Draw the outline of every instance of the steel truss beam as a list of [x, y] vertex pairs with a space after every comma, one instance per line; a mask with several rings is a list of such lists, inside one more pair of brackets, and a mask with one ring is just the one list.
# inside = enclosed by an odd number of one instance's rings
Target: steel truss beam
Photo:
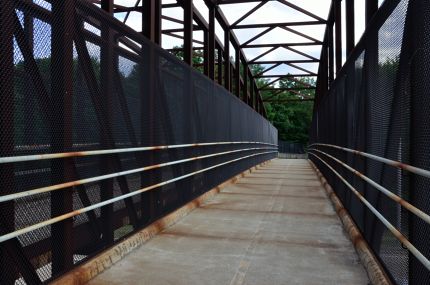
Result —
[[[147, 1], [137, 0], [129, 7], [118, 5], [112, 5], [112, 13], [121, 12], [126, 12], [125, 23], [132, 11], [141, 12], [144, 18], [148, 18], [149, 24], [144, 20], [143, 33], [157, 43], [161, 45], [161, 34], [185, 40], [183, 48], [177, 49], [171, 49], [171, 51], [182, 50], [184, 54], [184, 61], [192, 65], [193, 50], [204, 50], [204, 72], [213, 80], [217, 79], [227, 90], [235, 90], [236, 95], [255, 108], [264, 111], [262, 104], [261, 95], [256, 93], [260, 90], [256, 85], [255, 79], [260, 78], [278, 77], [273, 83], [285, 78], [315, 76], [317, 74], [295, 64], [308, 63], [319, 63], [320, 60], [296, 48], [303, 46], [324, 46], [325, 42], [320, 41], [300, 31], [300, 27], [312, 25], [326, 25], [328, 21], [286, 0], [204, 0], [209, 10], [209, 18], [207, 22], [194, 6], [192, 1], [177, 0], [176, 3], [162, 4], [160, 0], [153, 0]], [[312, 19], [307, 21], [251, 24], [241, 24], [244, 20], [271, 1], [275, 1]], [[280, 28], [310, 41], [270, 44], [252, 44], [258, 39], [276, 28]], [[239, 17], [234, 23], [230, 25], [218, 5], [245, 3], [259, 2], [254, 7]], [[307, 59], [295, 60], [275, 60], [265, 61], [260, 59], [279, 48], [283, 48], [302, 56]], [[268, 75], [267, 72], [282, 64], [285, 64], [302, 71], [307, 74], [287, 75]], [[266, 28], [246, 41], [241, 43], [237, 38], [233, 31], [237, 29], [251, 29], [254, 28]], [[161, 14], [161, 9], [176, 8], [179, 7], [184, 8], [184, 21]], [[267, 48], [268, 50], [250, 60], [246, 58], [243, 49], [248, 48]], [[183, 28], [161, 30], [161, 19], [183, 25]], [[274, 64], [258, 74], [253, 74], [251, 70], [252, 64]], [[224, 30], [224, 38], [222, 42], [216, 37], [214, 28], [216, 20]], [[193, 31], [202, 30], [204, 34], [204, 41], [193, 40]], [[231, 54], [235, 54], [238, 60], [234, 64], [230, 58]], [[87, 0], [101, 5], [102, 1], [96, 0]], [[158, 2], [158, 8], [154, 10], [153, 1]], [[353, 36], [349, 32], [349, 43]], [[217, 56], [220, 60], [215, 60], [215, 51]], [[230, 50], [230, 43], [235, 50]], [[153, 30], [148, 32], [148, 27]], [[160, 11], [159, 15], [155, 11]], [[242, 67], [246, 69], [242, 72]], [[195, 44], [202, 46], [193, 46]]]
[[[184, 47], [180, 49], [171, 49], [171, 51], [182, 50], [184, 54], [184, 61], [191, 65], [194, 50], [204, 50], [204, 72], [213, 80], [217, 79], [227, 90], [235, 90], [235, 94], [256, 109], [260, 109], [264, 113], [261, 96], [255, 82], [256, 78], [275, 77], [281, 79], [280, 75], [266, 75], [265, 73], [283, 63], [306, 73], [297, 75], [294, 77], [316, 76], [316, 74], [296, 64], [307, 63], [319, 63], [320, 60], [294, 47], [323, 45], [324, 43], [306, 34], [299, 31], [301, 26], [316, 25], [323, 25], [328, 24], [326, 20], [286, 0], [203, 0], [209, 9], [209, 18], [207, 22], [194, 6], [192, 1], [178, 0], [174, 3], [160, 5], [160, 9], [182, 7], [184, 11], [184, 20], [177, 19], [163, 15], [155, 15], [153, 11], [148, 12], [144, 10], [153, 9], [150, 5], [154, 0], [148, 1], [136, 0], [130, 8], [118, 5], [113, 5], [113, 12], [126, 12], [126, 20], [132, 11], [141, 12], [144, 17], [155, 18], [159, 26], [155, 28], [159, 40], [154, 41], [161, 44], [161, 34], [184, 40]], [[257, 11], [270, 1], [276, 1], [285, 6], [311, 18], [312, 20], [296, 22], [287, 22], [252, 24], [241, 24], [244, 20]], [[280, 28], [310, 41], [270, 44], [253, 44], [253, 42], [276, 28]], [[239, 17], [234, 23], [230, 25], [218, 5], [246, 3], [259, 2], [254, 7]], [[307, 58], [300, 60], [277, 60], [265, 61], [260, 59], [279, 48], [283, 48]], [[266, 28], [247, 41], [240, 43], [232, 30], [241, 29], [250, 29], [253, 28]], [[246, 58], [243, 48], [264, 48], [266, 47], [270, 49], [250, 60]], [[181, 24], [183, 28], [161, 30], [161, 19]], [[252, 64], [274, 64], [259, 74], [253, 74], [251, 70]], [[220, 41], [214, 34], [216, 20], [224, 30], [224, 40]], [[202, 30], [204, 34], [204, 42], [193, 39], [194, 30]], [[231, 54], [235, 54], [238, 60], [234, 64], [230, 58]], [[292, 78], [294, 76], [282, 75], [282, 78]], [[235, 51], [229, 50], [231, 43]], [[215, 51], [218, 58], [223, 60], [215, 60]], [[247, 69], [242, 72], [241, 67]], [[144, 35], [149, 32], [144, 30]], [[95, 4], [101, 1], [95, 0]], [[193, 19], [197, 24], [193, 25]], [[254, 101], [254, 95], [258, 95]], [[197, 44], [202, 46], [192, 46]]]

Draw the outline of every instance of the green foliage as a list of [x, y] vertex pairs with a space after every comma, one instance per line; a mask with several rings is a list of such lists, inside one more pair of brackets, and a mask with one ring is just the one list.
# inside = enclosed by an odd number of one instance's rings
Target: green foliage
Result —
[[305, 144], [308, 142], [308, 134], [309, 128], [312, 118], [312, 114], [313, 102], [289, 102], [287, 103], [266, 103], [266, 110], [268, 114], [268, 118], [278, 130], [278, 136], [280, 140], [298, 142]]
[[[306, 144], [308, 141], [308, 133], [312, 118], [313, 102], [308, 101], [306, 102], [266, 102], [265, 106], [268, 118], [278, 130], [278, 136], [280, 140], [296, 142]], [[314, 90], [301, 90], [300, 93], [291, 91], [285, 91], [276, 95], [273, 91], [262, 91], [261, 94], [264, 99], [269, 99], [278, 101], [285, 100], [293, 100], [309, 98], [314, 98]], [[279, 82], [279, 87], [281, 88], [304, 87], [308, 85], [315, 85], [314, 79], [305, 78], [297, 78], [293, 80], [287, 79], [281, 79]], [[261, 87], [267, 84], [270, 80], [258, 78], [256, 81], [257, 86]], [[253, 74], [257, 74], [265, 69], [259, 65], [252, 65]], [[274, 87], [272, 84], [266, 87]]]
[[[203, 66], [204, 60], [203, 51], [201, 50], [194, 50], [193, 53], [193, 60], [192, 58], [194, 68], [203, 73]], [[171, 52], [171, 53], [177, 57], [182, 60], [184, 60], [184, 55], [183, 46], [175, 46]]]

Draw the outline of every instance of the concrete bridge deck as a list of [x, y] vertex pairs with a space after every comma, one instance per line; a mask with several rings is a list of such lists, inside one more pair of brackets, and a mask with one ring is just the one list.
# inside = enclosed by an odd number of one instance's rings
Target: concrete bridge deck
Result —
[[277, 284], [369, 284], [368, 277], [355, 252], [352, 244], [344, 232], [341, 223], [324, 191], [323, 187], [307, 160], [276, 159], [229, 186], [201, 207], [196, 209], [177, 223], [152, 239], [90, 282], [91, 285], [108, 284]]

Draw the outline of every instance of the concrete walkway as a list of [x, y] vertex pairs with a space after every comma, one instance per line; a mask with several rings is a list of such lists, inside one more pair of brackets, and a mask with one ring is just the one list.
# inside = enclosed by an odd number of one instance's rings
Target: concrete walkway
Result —
[[265, 166], [241, 179], [236, 183], [225, 188], [220, 194], [132, 253], [90, 282], [91, 285], [108, 284], [227, 284], [350, 284], [369, 284], [367, 275], [342, 227], [341, 223], [333, 209], [314, 171], [306, 160], [276, 159]]

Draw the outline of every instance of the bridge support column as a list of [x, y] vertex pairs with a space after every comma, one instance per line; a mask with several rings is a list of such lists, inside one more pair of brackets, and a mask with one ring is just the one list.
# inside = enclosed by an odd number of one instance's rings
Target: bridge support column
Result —
[[[115, 64], [114, 59], [113, 45], [114, 41], [113, 34], [108, 25], [102, 25], [102, 37], [107, 43], [101, 50], [101, 89], [103, 96], [100, 100], [103, 111], [106, 115], [107, 122], [105, 122], [107, 127], [110, 128], [112, 124], [111, 119], [113, 103], [113, 91], [114, 87], [113, 70]], [[114, 243], [114, 230], [113, 221], [114, 215], [113, 204], [109, 204], [101, 208], [102, 227], [102, 239], [104, 244], [107, 245]], [[112, 198], [114, 194], [113, 191], [113, 179], [108, 179], [101, 182], [101, 191], [100, 196], [102, 200], [107, 200]], [[104, 155], [100, 159], [100, 166], [102, 173], [113, 173], [113, 168], [111, 162], [112, 157]], [[113, 0], [102, 0], [101, 5], [102, 9], [113, 16]], [[101, 130], [101, 143], [104, 148], [109, 148], [109, 135], [107, 130]]]
[[365, 5], [365, 18], [366, 24], [367, 26], [370, 22], [375, 13], [377, 12], [378, 8], [378, 0], [366, 0]]
[[230, 65], [230, 32], [229, 28], [224, 30], [225, 35], [224, 40], [224, 58], [225, 62], [224, 67], [224, 85], [227, 90], [231, 91], [231, 88], [230, 84], [231, 80]]
[[[140, 84], [140, 91], [142, 95], [141, 108], [141, 146], [155, 146], [157, 141], [152, 127], [156, 122], [153, 108], [155, 104], [156, 93], [156, 66], [158, 63], [158, 58], [153, 47], [148, 46], [144, 46], [142, 50], [142, 62], [140, 62], [140, 69], [143, 79]], [[161, 45], [161, 0], [145, 0], [143, 3], [143, 15], [142, 19], [143, 35], [156, 44]], [[151, 191], [142, 193], [141, 198], [141, 218], [142, 224], [146, 224], [156, 219], [157, 215], [160, 210], [157, 203], [160, 199], [159, 191]], [[161, 177], [159, 170], [154, 170], [149, 173], [142, 173], [140, 178], [141, 188], [158, 183]], [[156, 156], [154, 151], [150, 151], [144, 157], [148, 158], [146, 165], [154, 165], [156, 162]]]
[[[430, 8], [427, 0], [409, 1], [408, 16], [406, 23], [405, 41], [411, 45], [408, 48], [408, 53], [404, 55], [408, 65], [407, 69], [411, 68], [411, 75], [409, 83], [406, 90], [410, 92], [410, 112], [411, 116], [410, 123], [410, 161], [411, 165], [424, 169], [430, 169], [430, 152], [429, 147], [430, 129], [428, 126], [428, 107], [430, 104], [428, 90], [430, 90], [430, 82], [427, 77], [428, 69], [430, 65], [430, 52], [428, 47], [430, 40]], [[430, 195], [428, 191], [428, 179], [422, 176], [412, 175], [410, 179], [410, 187], [411, 203], [418, 208], [426, 213], [430, 213]], [[430, 245], [429, 241], [430, 225], [426, 223], [416, 216], [412, 216], [410, 224], [410, 240], [425, 257], [430, 257]], [[430, 280], [430, 272], [420, 261], [410, 254], [410, 266], [409, 270], [410, 276], [409, 284], [423, 284]]]
[[335, 29], [335, 46], [336, 68], [336, 74], [339, 72], [342, 66], [342, 15], [341, 4], [341, 0], [334, 0], [334, 7]]
[[[14, 100], [14, 70], [13, 57], [14, 53], [13, 44], [13, 22], [14, 6], [12, 1], [6, 1], [0, 5], [0, 66], [0, 131], [0, 156], [9, 156], [13, 155], [14, 145], [14, 111], [15, 107]], [[10, 201], [0, 205], [0, 218], [1, 222], [0, 229], [0, 235], [6, 234], [13, 231], [15, 227], [14, 202]], [[15, 273], [10, 259], [7, 254], [6, 243], [0, 244], [0, 279], [7, 284], [14, 284], [14, 277]], [[14, 189], [15, 180], [14, 177], [14, 168], [12, 164], [0, 164], [0, 170], [1, 174], [0, 195], [4, 195], [9, 194], [11, 189]]]
[[[184, 61], [191, 66], [193, 65], [192, 59], [193, 55], [193, 1], [191, 0], [186, 0], [188, 1], [183, 1], [184, 17], [184, 46], [183, 44], [184, 50]], [[208, 36], [210, 37], [211, 32]]]
[[327, 24], [328, 34], [327, 33], [328, 39], [328, 79], [329, 87], [334, 78], [334, 49], [333, 30], [333, 22]]
[[354, 4], [354, 0], [345, 0], [346, 2], [346, 43], [347, 57], [350, 55], [354, 48], [355, 44], [355, 15]]
[[[53, 17], [52, 26], [52, 47], [51, 72], [52, 89], [51, 94], [53, 94], [51, 102], [51, 128], [52, 132], [51, 141], [51, 150], [53, 153], [71, 151], [72, 147], [73, 134], [72, 129], [73, 121], [72, 117], [73, 97], [73, 43], [74, 27], [75, 1], [71, 0], [65, 0], [52, 2], [52, 14], [57, 16]], [[52, 274], [55, 275], [73, 268], [73, 219], [68, 219], [52, 225], [51, 239], [56, 242], [52, 245]], [[73, 211], [73, 202], [72, 189], [68, 188], [61, 191], [51, 192], [51, 216], [54, 217]], [[52, 184], [62, 183], [65, 181], [71, 181], [73, 171], [70, 164], [67, 159], [58, 159], [52, 161], [51, 172]]]
[[235, 93], [238, 98], [240, 98], [241, 97], [240, 92], [241, 91], [240, 84], [240, 47], [236, 47], [235, 64]]
[[148, 39], [157, 44], [161, 46], [161, 0], [144, 0], [142, 6], [143, 4], [142, 27], [142, 32]]
[[250, 84], [251, 82], [250, 89], [250, 105], [254, 110], [255, 108], [254, 87], [255, 79], [253, 77], [251, 71], [250, 73]]
[[208, 66], [209, 70], [208, 74], [210, 79], [215, 80], [215, 8], [213, 7], [208, 7], [209, 13], [209, 18], [208, 43]]
[[243, 71], [243, 94], [245, 103], [249, 104], [250, 103], [248, 95], [248, 64], [247, 66], [246, 61], [243, 62], [246, 62], [242, 65], [244, 66]]
[[218, 82], [221, 86], [223, 83], [223, 71], [222, 73], [223, 67], [223, 51], [221, 46], [219, 45], [218, 44], [217, 55], [217, 63], [218, 63], [217, 67], [217, 71], [218, 75], [217, 74]]

